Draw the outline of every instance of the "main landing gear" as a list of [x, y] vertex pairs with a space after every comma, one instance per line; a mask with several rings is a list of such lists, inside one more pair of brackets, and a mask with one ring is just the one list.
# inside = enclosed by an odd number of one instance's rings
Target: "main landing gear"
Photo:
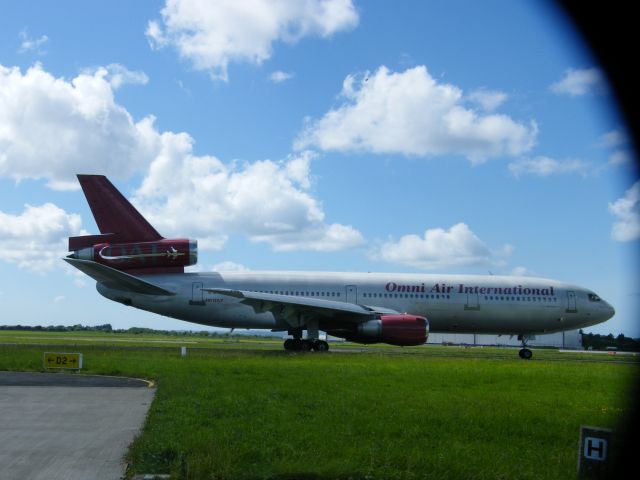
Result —
[[302, 329], [295, 329], [288, 332], [294, 336], [294, 338], [285, 340], [284, 345], [285, 350], [290, 351], [310, 351], [325, 352], [329, 350], [329, 346], [327, 342], [317, 338], [317, 329], [312, 329], [308, 330], [308, 334], [312, 338], [302, 339]]
[[300, 339], [287, 339], [284, 343], [285, 350], [292, 351], [312, 351], [325, 352], [329, 350], [329, 346], [327, 342], [322, 340]]
[[521, 359], [527, 360], [531, 359], [533, 354], [531, 350], [527, 347], [527, 343], [528, 337], [524, 335], [518, 335], [518, 341], [519, 339], [522, 343], [522, 347], [524, 347], [519, 351], [519, 355]]

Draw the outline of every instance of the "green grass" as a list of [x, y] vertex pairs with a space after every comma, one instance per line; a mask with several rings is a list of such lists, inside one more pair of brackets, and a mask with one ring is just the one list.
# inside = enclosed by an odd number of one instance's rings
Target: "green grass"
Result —
[[[579, 429], [582, 424], [615, 428], [628, 409], [628, 388], [640, 369], [638, 364], [554, 361], [556, 352], [534, 351], [538, 361], [521, 361], [513, 349], [506, 350], [512, 357], [494, 359], [494, 349], [461, 349], [453, 347], [429, 347], [418, 355], [407, 354], [407, 349], [371, 349], [363, 353], [295, 354], [282, 352], [280, 343], [244, 342], [231, 348], [221, 341], [197, 345], [186, 358], [180, 358], [178, 345], [113, 343], [107, 338], [81, 342], [73, 340], [68, 343], [84, 354], [85, 372], [155, 379], [158, 389], [145, 426], [128, 452], [129, 473], [171, 473], [174, 478], [204, 479], [227, 478], [449, 478], [494, 479], [575, 478]], [[0, 370], [41, 370], [42, 354], [50, 346], [19, 345], [0, 338]]]

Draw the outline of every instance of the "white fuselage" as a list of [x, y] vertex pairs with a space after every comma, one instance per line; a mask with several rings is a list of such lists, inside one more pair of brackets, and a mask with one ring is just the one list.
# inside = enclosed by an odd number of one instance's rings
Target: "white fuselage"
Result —
[[145, 310], [191, 322], [217, 327], [286, 330], [288, 325], [269, 311], [257, 313], [253, 307], [242, 303], [240, 299], [207, 291], [202, 289], [223, 288], [344, 302], [427, 317], [430, 332], [486, 333], [529, 335], [582, 328], [602, 322], [614, 316], [614, 308], [591, 291], [582, 287], [543, 278], [499, 276], [363, 273], [275, 272], [225, 273], [206, 273], [164, 274], [141, 277], [162, 287], [178, 293], [173, 296], [144, 295], [109, 289], [99, 283], [98, 291], [106, 297]]

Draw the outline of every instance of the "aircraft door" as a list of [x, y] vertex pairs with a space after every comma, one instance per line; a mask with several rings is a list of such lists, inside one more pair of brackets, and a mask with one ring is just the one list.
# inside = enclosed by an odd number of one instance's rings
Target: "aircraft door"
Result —
[[480, 309], [479, 300], [479, 294], [475, 293], [468, 293], [467, 296], [467, 301], [464, 308], [466, 310], [478, 310]]
[[203, 282], [192, 282], [192, 296], [189, 302], [190, 305], [196, 305], [203, 306], [205, 305], [204, 298], [204, 294], [202, 289], [203, 287]]
[[355, 285], [347, 285], [346, 287], [345, 285], [346, 301], [347, 303], [351, 303], [356, 304], [357, 302], [357, 286]]
[[573, 313], [577, 312], [577, 306], [576, 295], [574, 291], [567, 291], [567, 305], [566, 312], [571, 313]]

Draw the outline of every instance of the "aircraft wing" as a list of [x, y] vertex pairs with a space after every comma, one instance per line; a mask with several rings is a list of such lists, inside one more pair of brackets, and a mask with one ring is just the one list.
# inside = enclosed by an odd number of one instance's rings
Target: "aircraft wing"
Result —
[[398, 314], [399, 312], [392, 310], [369, 307], [350, 303], [332, 300], [248, 291], [219, 288], [203, 288], [202, 291], [239, 298], [244, 303], [252, 307], [256, 313], [271, 312], [276, 316], [282, 317], [290, 324], [297, 323], [293, 320], [305, 316], [317, 316], [324, 317], [328, 320], [343, 321], [353, 323], [360, 323], [374, 318], [379, 314]]
[[64, 260], [81, 271], [107, 287], [113, 289], [143, 294], [170, 296], [175, 295], [175, 293], [136, 277], [102, 264], [92, 261], [65, 257]]

